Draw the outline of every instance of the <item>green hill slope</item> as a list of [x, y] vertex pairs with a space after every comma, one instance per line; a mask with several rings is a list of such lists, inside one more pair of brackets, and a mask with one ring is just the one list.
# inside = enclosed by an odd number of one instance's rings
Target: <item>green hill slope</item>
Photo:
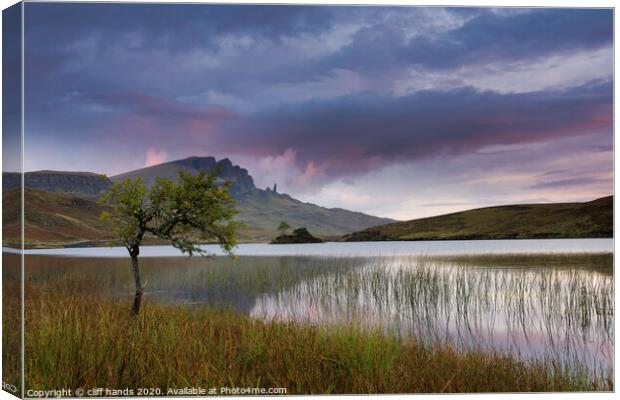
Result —
[[588, 202], [578, 203], [535, 204], [499, 206], [477, 209], [433, 217], [387, 224], [370, 228], [344, 236], [343, 240], [350, 241], [420, 240], [500, 239], [553, 238], [593, 238], [613, 236], [613, 195]]
[[[99, 220], [99, 216], [103, 209], [97, 202], [91, 199], [68, 194], [56, 193], [27, 188], [24, 193], [25, 213], [25, 235], [27, 247], [40, 247], [59, 246], [89, 241], [99, 241], [112, 238], [106, 227]], [[19, 220], [20, 216], [21, 192], [18, 188], [3, 191], [3, 246], [18, 246], [21, 233]]]
[[259, 241], [269, 241], [279, 234], [276, 229], [282, 220], [286, 220], [293, 228], [305, 227], [314, 234], [323, 238], [336, 238], [348, 233], [380, 224], [394, 221], [386, 218], [381, 218], [337, 208], [325, 208], [314, 204], [302, 202], [287, 195], [259, 189], [254, 189], [237, 199], [240, 212], [238, 219], [247, 224], [245, 235]]

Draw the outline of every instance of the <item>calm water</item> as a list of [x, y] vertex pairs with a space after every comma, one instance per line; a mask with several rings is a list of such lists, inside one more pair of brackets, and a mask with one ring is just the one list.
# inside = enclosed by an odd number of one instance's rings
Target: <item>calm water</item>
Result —
[[[552, 252], [565, 253], [594, 252], [613, 252], [613, 239], [536, 239], [534, 240], [483, 240], [451, 241], [370, 242], [331, 242], [319, 244], [294, 244], [280, 245], [258, 244], [241, 244], [234, 250], [235, 254], [242, 256], [347, 256], [364, 257], [406, 255], [431, 255], [505, 253], [543, 253]], [[127, 250], [121, 247], [114, 247], [108, 248], [77, 248], [55, 249], [27, 250], [27, 254], [41, 254], [90, 257], [122, 257], [127, 256]], [[158, 257], [177, 256], [181, 253], [171, 246], [143, 246], [141, 250], [141, 257]], [[221, 249], [215, 245], [206, 245], [204, 249], [215, 255], [223, 255]]]
[[[547, 357], [563, 363], [583, 364], [596, 373], [613, 370], [614, 335], [612, 258], [587, 253], [612, 253], [612, 239], [587, 240], [537, 240], [338, 243], [306, 245], [282, 245], [248, 244], [239, 246], [236, 252], [241, 257], [178, 257], [176, 250], [166, 246], [144, 247], [141, 262], [146, 299], [194, 306], [213, 305], [225, 306], [260, 319], [292, 320], [321, 325], [355, 324], [363, 328], [379, 328], [404, 337], [420, 338], [429, 342], [449, 342], [461, 347], [508, 351], [527, 357]], [[130, 302], [133, 283], [126, 251], [121, 248], [80, 248], [29, 251], [25, 261], [27, 282], [61, 289], [65, 281], [84, 282], [85, 290], [102, 289], [109, 297]], [[575, 253], [553, 257], [548, 253]]]

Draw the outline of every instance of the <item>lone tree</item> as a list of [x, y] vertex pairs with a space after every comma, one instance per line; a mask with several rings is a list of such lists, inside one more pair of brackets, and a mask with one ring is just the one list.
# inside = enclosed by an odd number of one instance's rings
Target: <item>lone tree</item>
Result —
[[291, 228], [291, 227], [288, 223], [288, 222], [283, 220], [280, 224], [277, 229], [280, 233], [280, 235], [285, 235]]
[[183, 171], [179, 173], [179, 184], [170, 180], [158, 178], [149, 191], [140, 177], [133, 179], [129, 178], [120, 183], [115, 183], [99, 202], [109, 208], [101, 214], [101, 219], [109, 223], [118, 239], [126, 248], [130, 254], [135, 284], [135, 295], [132, 311], [135, 316], [139, 313], [143, 294], [138, 259], [142, 242], [146, 234], [168, 241], [176, 248], [189, 255], [206, 253], [199, 247], [200, 243], [216, 240], [225, 252], [232, 256], [232, 248], [236, 245], [235, 234], [238, 223], [232, 219], [238, 212], [234, 207], [234, 200], [228, 191], [229, 181], [224, 186], [216, 184], [220, 168], [216, 168], [207, 174], [203, 172], [193, 175]]

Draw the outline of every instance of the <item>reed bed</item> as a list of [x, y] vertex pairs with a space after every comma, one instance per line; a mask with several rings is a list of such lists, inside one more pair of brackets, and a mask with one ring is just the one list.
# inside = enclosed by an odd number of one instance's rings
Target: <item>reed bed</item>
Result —
[[[289, 394], [332, 393], [389, 393], [613, 391], [613, 365], [593, 364], [582, 355], [605, 356], [613, 352], [613, 279], [609, 273], [593, 271], [578, 257], [562, 261], [545, 259], [562, 268], [544, 268], [531, 261], [525, 269], [512, 259], [488, 262], [494, 269], [474, 260], [436, 259], [425, 257], [320, 259], [315, 257], [243, 258], [233, 260], [219, 258], [186, 260], [164, 259], [143, 262], [148, 284], [144, 311], [137, 319], [129, 314], [130, 278], [126, 260], [27, 259], [26, 288], [26, 387], [32, 389], [91, 387], [129, 388], [157, 387], [163, 390], [191, 386], [214, 387], [286, 387]], [[13, 285], [3, 292], [3, 300], [11, 308]], [[4, 323], [15, 324], [16, 313], [4, 314]], [[526, 350], [531, 343], [544, 346], [544, 352]], [[581, 347], [591, 342], [601, 347], [594, 350]], [[596, 258], [606, 264], [611, 256]], [[102, 273], [102, 262], [109, 268]]]
[[586, 371], [561, 367], [548, 360], [523, 361], [510, 354], [458, 349], [447, 344], [430, 346], [414, 340], [407, 340], [376, 330], [361, 330], [351, 326], [324, 328], [292, 322], [263, 322], [229, 311], [211, 307], [195, 308], [148, 302], [139, 318], [132, 317], [128, 310], [129, 305], [84, 295], [50, 294], [31, 288], [26, 313], [26, 386], [31, 389], [91, 387], [126, 388], [151, 387], [161, 388], [164, 393], [169, 389], [190, 386], [215, 387], [286, 387], [289, 394], [326, 393], [413, 393], [612, 390], [611, 380], [591, 380]]
[[553, 358], [555, 362], [568, 364], [585, 363], [593, 374], [607, 374], [613, 371], [614, 330], [613, 325], [613, 276], [582, 268], [570, 268], [564, 263], [561, 268], [543, 268], [532, 263], [526, 268], [500, 268], [474, 267], [450, 260], [441, 261], [422, 258], [400, 258], [396, 260], [384, 259], [371, 259], [359, 268], [340, 268], [329, 274], [319, 275], [275, 296], [267, 294], [259, 298], [252, 312], [256, 317], [300, 321], [317, 324], [338, 324], [343, 322], [370, 327], [381, 327], [395, 334], [416, 338], [430, 343], [450, 341], [461, 347], [510, 351], [528, 356]]

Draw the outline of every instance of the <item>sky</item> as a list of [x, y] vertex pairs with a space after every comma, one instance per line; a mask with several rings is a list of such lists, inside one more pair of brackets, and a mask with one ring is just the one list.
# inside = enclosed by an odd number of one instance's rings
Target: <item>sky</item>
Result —
[[27, 3], [25, 10], [25, 169], [92, 171], [110, 175], [190, 156], [226, 157], [250, 171], [258, 187], [277, 185], [279, 190], [307, 202], [404, 220], [491, 205], [589, 200], [613, 193], [613, 15], [610, 9], [363, 7]]

